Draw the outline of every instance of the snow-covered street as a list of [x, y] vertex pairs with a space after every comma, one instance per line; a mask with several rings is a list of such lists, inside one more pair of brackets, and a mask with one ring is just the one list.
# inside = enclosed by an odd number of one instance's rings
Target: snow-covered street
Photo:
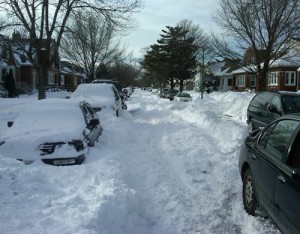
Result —
[[[182, 103], [160, 98], [152, 93], [137, 89], [127, 102], [128, 109], [118, 118], [108, 113], [99, 113], [103, 131], [99, 141], [91, 150], [88, 158], [82, 166], [58, 167], [46, 165], [41, 162], [25, 165], [18, 161], [0, 156], [0, 234], [24, 233], [37, 234], [43, 233], [118, 234], [135, 234], [226, 233], [280, 233], [270, 220], [260, 217], [251, 217], [244, 211], [242, 201], [242, 183], [237, 166], [240, 146], [247, 133], [246, 116], [247, 106], [254, 94], [245, 92], [214, 92], [201, 99], [199, 93], [190, 92], [194, 100], [188, 103]], [[28, 103], [37, 98], [27, 96], [14, 99], [0, 99], [0, 135], [6, 128], [6, 121], [15, 119]], [[62, 99], [66, 94], [60, 94]], [[56, 95], [51, 93], [49, 98]]]

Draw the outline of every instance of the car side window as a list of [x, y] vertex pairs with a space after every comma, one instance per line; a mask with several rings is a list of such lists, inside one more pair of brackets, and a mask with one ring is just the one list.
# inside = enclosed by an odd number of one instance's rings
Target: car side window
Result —
[[115, 98], [119, 98], [119, 95], [117, 90], [115, 89], [117, 88], [112, 87], [112, 89], [114, 93]]
[[298, 127], [299, 126], [299, 122], [294, 120], [281, 120], [264, 131], [259, 141], [258, 145], [262, 148], [269, 153], [270, 156], [275, 158], [281, 161], [283, 157], [287, 151], [291, 138]]
[[263, 131], [261, 136], [258, 142], [259, 149], [260, 148], [265, 149], [266, 144], [270, 134], [275, 126], [276, 125], [275, 123], [271, 125]]
[[85, 106], [87, 110], [92, 118], [93, 119], [95, 119], [99, 117], [97, 115], [91, 106], [86, 104]]
[[263, 93], [258, 93], [254, 98], [252, 101], [252, 105], [253, 105], [259, 108], [260, 109], [265, 110], [269, 104], [271, 99], [273, 95], [274, 94], [271, 94], [267, 92], [261, 92]]
[[87, 105], [82, 104], [81, 106], [84, 116], [85, 119], [87, 124], [89, 123], [92, 118], [93, 120], [93, 118], [91, 114], [88, 110], [86, 106]]
[[295, 113], [300, 111], [300, 97], [296, 96], [287, 96], [287, 95], [282, 97], [282, 103], [284, 111], [288, 114], [289, 113]]
[[273, 112], [281, 113], [282, 111], [281, 102], [279, 97], [278, 96], [274, 96], [271, 101], [269, 106], [269, 110]]

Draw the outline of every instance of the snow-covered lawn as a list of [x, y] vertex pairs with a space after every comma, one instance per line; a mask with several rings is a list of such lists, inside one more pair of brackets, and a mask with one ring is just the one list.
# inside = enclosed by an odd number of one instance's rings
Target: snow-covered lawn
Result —
[[[240, 145], [247, 134], [246, 115], [246, 108], [254, 93], [214, 92], [201, 99], [199, 93], [190, 92], [194, 100], [188, 103], [172, 102], [146, 91], [136, 90], [127, 103], [129, 109], [118, 118], [108, 113], [103, 112], [99, 114], [104, 131], [95, 147], [91, 148], [89, 156], [83, 166], [55, 167], [36, 162], [30, 165], [0, 156], [0, 233], [61, 234], [77, 233], [84, 234], [116, 234], [120, 233], [135, 234], [226, 233], [280, 233], [269, 219], [251, 217], [245, 213], [242, 203], [242, 185], [237, 166]], [[6, 128], [6, 121], [15, 119], [25, 107], [37, 97], [24, 96], [16, 99], [0, 99], [0, 135]], [[59, 95], [63, 98], [68, 95], [61, 93], [48, 93], [49, 98]]]

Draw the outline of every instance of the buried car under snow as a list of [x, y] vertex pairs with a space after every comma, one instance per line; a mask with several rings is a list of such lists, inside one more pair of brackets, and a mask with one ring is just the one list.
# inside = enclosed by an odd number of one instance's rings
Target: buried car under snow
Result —
[[70, 98], [73, 99], [84, 100], [90, 103], [94, 110], [98, 112], [98, 111], [106, 109], [112, 109], [114, 114], [118, 117], [122, 109], [122, 100], [116, 88], [113, 84], [99, 83], [91, 83], [87, 84], [80, 84], [76, 89], [71, 95]]
[[97, 141], [102, 132], [102, 128], [97, 115], [89, 104], [90, 103], [64, 99], [45, 99], [36, 101], [23, 111], [14, 122], [8, 122], [9, 128], [1, 135], [0, 144], [0, 152], [3, 156], [17, 159], [22, 161], [27, 164], [37, 160], [42, 160], [45, 164], [60, 165], [68, 165], [81, 164], [85, 159], [88, 153], [90, 146], [93, 146], [95, 141]]
[[186, 102], [192, 101], [192, 98], [190, 94], [185, 92], [181, 92], [177, 94], [174, 98], [175, 101]]

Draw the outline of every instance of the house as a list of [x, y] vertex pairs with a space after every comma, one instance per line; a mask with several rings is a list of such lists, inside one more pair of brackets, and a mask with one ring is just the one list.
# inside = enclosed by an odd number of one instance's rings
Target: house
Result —
[[199, 90], [200, 84], [202, 79], [205, 87], [206, 82], [207, 83], [212, 84], [217, 91], [228, 91], [234, 89], [233, 78], [232, 70], [237, 67], [237, 62], [233, 60], [227, 58], [222, 61], [219, 61], [208, 63], [203, 75], [203, 78], [201, 77], [202, 75], [199, 68], [197, 74], [195, 75], [194, 84], [194, 88], [195, 90]]
[[[270, 61], [270, 66], [268, 72], [267, 71], [266, 88], [268, 90], [277, 90], [296, 91], [300, 89], [300, 79], [298, 70], [300, 66], [300, 57], [299, 50], [291, 49], [286, 55], [279, 59]], [[233, 76], [233, 81], [234, 89], [238, 91], [242, 91], [247, 89], [254, 90], [258, 90], [258, 84], [257, 69], [255, 65], [256, 60], [253, 49], [249, 48], [245, 54], [244, 63], [246, 66], [236, 69], [231, 72]], [[262, 61], [264, 54], [263, 49], [260, 53], [260, 61]]]
[[[12, 44], [5, 44], [1, 45], [0, 50], [0, 67], [1, 71], [0, 76], [0, 85], [4, 83], [4, 78], [6, 74], [10, 70], [12, 70], [16, 84], [16, 89], [17, 87], [19, 93], [31, 93], [38, 88], [38, 82], [37, 73], [33, 65], [28, 58], [24, 50], [29, 47], [29, 43], [27, 39], [22, 39], [19, 33], [14, 32], [12, 36]], [[54, 41], [51, 45], [51, 51], [55, 53], [54, 55], [55, 59], [49, 71], [47, 76], [44, 81], [45, 88], [57, 88], [64, 89], [72, 91], [76, 88], [78, 84], [83, 82], [84, 77], [82, 73], [79, 68], [73, 66], [65, 65], [61, 63], [59, 55], [56, 49], [56, 45]], [[43, 57], [44, 50], [40, 50], [37, 54], [33, 54], [35, 58], [39, 57]], [[22, 49], [17, 49], [21, 46], [22, 44]]]
[[[272, 91], [277, 91], [281, 90], [290, 91], [296, 91], [300, 89], [299, 72], [298, 70], [300, 66], [300, 56], [294, 55], [290, 57], [286, 56], [280, 59], [275, 60], [270, 62], [270, 66], [267, 74], [266, 85], [266, 89]], [[235, 90], [242, 91], [248, 89], [254, 90], [258, 90], [258, 82], [256, 73], [257, 73], [255, 65], [249, 65], [232, 71], [234, 84], [235, 86]]]
[[254, 65], [248, 65], [250, 66], [245, 66], [238, 69], [233, 70], [231, 73], [233, 76], [233, 86], [234, 86], [233, 90], [239, 91], [250, 90], [255, 90], [257, 85], [256, 68]]
[[300, 74], [298, 70], [300, 66], [300, 56], [294, 56], [292, 57], [285, 57], [272, 62], [269, 69], [267, 79], [267, 90], [277, 90], [296, 91], [300, 90], [300, 79], [299, 74]]
[[61, 60], [60, 65], [60, 82], [61, 83], [57, 84], [60, 89], [62, 89], [73, 92], [79, 84], [84, 83], [86, 83], [86, 79], [85, 76], [82, 71], [82, 68], [79, 67], [73, 64], [66, 60]]
[[223, 61], [219, 61], [214, 64], [210, 65], [211, 68], [210, 68], [216, 80], [216, 87], [215, 87], [217, 91], [227, 91], [235, 89], [235, 85], [233, 81], [233, 76], [232, 71], [237, 68], [237, 64], [239, 64], [239, 61], [234, 60], [227, 58], [226, 57]]

